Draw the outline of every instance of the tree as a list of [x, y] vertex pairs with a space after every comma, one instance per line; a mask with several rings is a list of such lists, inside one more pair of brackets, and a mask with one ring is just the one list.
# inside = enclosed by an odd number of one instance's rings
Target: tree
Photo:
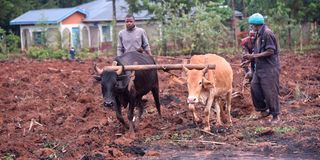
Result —
[[112, 0], [113, 12], [112, 28], [112, 46], [114, 51], [118, 50], [117, 49], [117, 38], [116, 27], [117, 23], [116, 14], [116, 0]]
[[187, 10], [186, 4], [182, 3], [178, 4], [173, 4], [170, 2], [163, 2], [161, 3], [156, 3], [150, 4], [150, 8], [153, 9], [153, 13], [156, 15], [157, 19], [160, 19], [162, 23], [162, 41], [159, 43], [165, 45], [168, 43], [172, 52], [177, 53], [199, 53], [212, 52], [220, 46], [226, 45], [227, 40], [227, 30], [223, 23], [225, 20], [230, 18], [232, 13], [231, 8], [227, 7], [220, 7], [223, 3], [210, 2], [202, 3], [198, 2], [191, 8]]
[[15, 18], [27, 11], [33, 8], [32, 0], [1, 0], [0, 3], [1, 8], [0, 17], [0, 27], [8, 31], [9, 29], [13, 28], [13, 27], [9, 25], [10, 20]]
[[[320, 8], [320, 4], [319, 0], [272, 0], [268, 1], [252, 0], [246, 0], [246, 7], [248, 11], [248, 16], [256, 12], [260, 12], [262, 14], [267, 16], [267, 20], [274, 30], [280, 39], [280, 43], [292, 49], [292, 43], [298, 41], [302, 44], [301, 39], [302, 41], [302, 31], [300, 26], [306, 23], [310, 22], [316, 25], [312, 28], [316, 28], [318, 25], [320, 20], [320, 16], [319, 12]], [[296, 40], [296, 38], [292, 34], [292, 30], [299, 30], [300, 34], [300, 40]], [[316, 30], [313, 30], [313, 35], [317, 35]], [[292, 39], [295, 38], [295, 40]]]
[[1, 8], [0, 17], [0, 27], [8, 31], [10, 30], [8, 29], [17, 29], [17, 26], [10, 26], [9, 24], [10, 20], [11, 20], [17, 17], [30, 10], [42, 9], [47, 8], [69, 7], [73, 7], [77, 5], [92, 1], [93, 0], [76, 0], [78, 1], [70, 0], [1, 0], [0, 3]]

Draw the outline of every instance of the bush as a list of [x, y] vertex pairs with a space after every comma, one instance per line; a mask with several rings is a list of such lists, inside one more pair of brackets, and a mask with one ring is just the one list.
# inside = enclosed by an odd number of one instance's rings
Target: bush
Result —
[[19, 50], [20, 38], [20, 37], [15, 35], [15, 34], [10, 31], [9, 33], [5, 33], [7, 32], [1, 28], [0, 29], [0, 53], [17, 52]]
[[36, 59], [48, 59], [52, 58], [57, 59], [65, 59], [69, 56], [68, 55], [67, 51], [60, 49], [55, 50], [50, 48], [33, 47], [32, 47], [28, 49], [27, 55], [28, 57]]
[[[161, 46], [164, 40], [166, 42], [168, 53], [177, 54], [187, 54], [202, 53], [215, 52], [218, 48], [224, 47], [229, 43], [227, 37], [229, 29], [222, 23], [228, 18], [231, 17], [231, 10], [227, 8], [222, 11], [218, 10], [218, 7], [213, 4], [205, 5], [200, 4], [194, 8], [194, 14], [184, 14], [180, 16], [172, 15], [167, 23], [163, 27], [163, 40], [158, 41], [157, 46]], [[220, 15], [226, 15], [224, 17]]]
[[6, 54], [0, 53], [0, 60], [4, 60], [8, 59], [8, 55]]
[[15, 52], [19, 51], [20, 37], [16, 35], [10, 31], [8, 35], [6, 37], [6, 41], [7, 51], [10, 52]]

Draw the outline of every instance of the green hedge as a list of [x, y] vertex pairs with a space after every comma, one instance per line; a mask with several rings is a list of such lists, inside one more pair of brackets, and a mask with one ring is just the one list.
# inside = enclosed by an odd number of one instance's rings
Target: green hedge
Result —
[[27, 52], [27, 56], [34, 59], [51, 59], [49, 58], [58, 59], [67, 59], [68, 57], [68, 52], [64, 50], [60, 49], [43, 48], [39, 47], [31, 47]]

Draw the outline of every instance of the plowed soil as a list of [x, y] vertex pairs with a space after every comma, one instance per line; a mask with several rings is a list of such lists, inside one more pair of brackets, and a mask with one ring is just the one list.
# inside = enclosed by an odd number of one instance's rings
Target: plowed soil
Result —
[[[234, 97], [232, 101], [232, 114], [233, 126], [226, 124], [219, 127], [215, 126], [216, 117], [213, 111], [211, 115], [211, 132], [202, 132], [203, 125], [196, 126], [192, 121], [192, 116], [188, 109], [186, 101], [187, 93], [187, 88], [185, 84], [179, 84], [171, 78], [169, 73], [159, 71], [160, 91], [162, 118], [158, 116], [151, 93], [145, 96], [145, 110], [142, 121], [138, 125], [138, 130], [133, 136], [117, 120], [113, 110], [103, 107], [100, 85], [94, 78], [93, 62], [97, 62], [99, 66], [110, 65], [112, 61], [112, 57], [82, 60], [72, 62], [65, 60], [30, 60], [23, 57], [0, 62], [0, 155], [2, 159], [11, 157], [17, 159], [81, 159], [85, 160], [94, 159], [208, 159], [219, 158], [236, 159], [242, 157], [248, 159], [278, 158], [289, 159], [319, 159], [320, 153], [320, 51], [313, 51], [304, 55], [299, 55], [291, 53], [281, 53], [281, 60], [282, 69], [280, 94], [281, 104], [281, 123], [271, 127], [267, 122], [268, 118], [260, 120], [255, 120], [257, 114], [254, 110], [248, 88], [242, 91], [243, 71], [239, 66], [240, 56], [223, 56], [231, 63], [234, 73]], [[189, 57], [155, 57], [158, 64], [176, 64]], [[198, 113], [203, 117], [203, 108], [197, 107]], [[182, 71], [172, 71], [170, 72], [180, 76]], [[127, 108], [122, 111], [126, 120]]]

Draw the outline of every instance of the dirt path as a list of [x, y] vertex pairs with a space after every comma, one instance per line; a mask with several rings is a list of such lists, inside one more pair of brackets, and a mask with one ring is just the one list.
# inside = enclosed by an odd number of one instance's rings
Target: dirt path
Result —
[[[93, 79], [94, 72], [92, 68], [93, 60], [86, 60], [82, 62], [72, 62], [55, 60], [39, 61], [23, 59], [18, 59], [0, 62], [0, 158], [14, 157], [18, 159], [123, 159], [169, 159], [174, 158], [191, 159], [219, 157], [232, 159], [237, 157], [252, 158], [290, 158], [317, 159], [320, 155], [320, 52], [314, 52], [303, 56], [288, 54], [281, 55], [282, 70], [281, 77], [281, 91], [282, 123], [276, 126], [267, 126], [263, 120], [257, 121], [253, 120], [255, 113], [251, 104], [250, 93], [246, 89], [243, 95], [232, 100], [232, 106], [233, 126], [215, 127], [215, 114], [211, 118], [213, 127], [210, 133], [203, 132], [192, 123], [192, 116], [187, 110], [186, 98], [187, 94], [186, 86], [177, 84], [170, 79], [169, 74], [159, 70], [160, 90], [163, 118], [158, 117], [151, 93], [144, 97], [147, 101], [143, 121], [139, 125], [139, 130], [134, 137], [129, 137], [126, 130], [118, 123], [112, 110], [103, 108], [100, 87]], [[241, 91], [242, 69], [238, 66], [240, 57], [225, 57], [232, 65], [234, 72], [234, 85], [235, 91]], [[157, 63], [181, 63], [183, 58], [157, 57]], [[111, 58], [102, 58], [97, 60], [98, 64], [111, 65]], [[173, 73], [180, 75], [178, 70]]]

